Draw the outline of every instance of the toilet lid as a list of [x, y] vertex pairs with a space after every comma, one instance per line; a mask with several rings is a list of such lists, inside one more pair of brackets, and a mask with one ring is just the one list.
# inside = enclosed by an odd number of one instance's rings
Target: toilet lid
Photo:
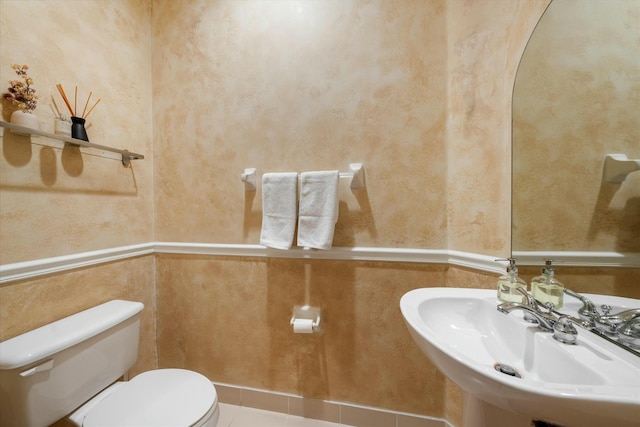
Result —
[[217, 397], [215, 389], [211, 382], [204, 376], [192, 371], [177, 369], [160, 369], [142, 373], [120, 387], [91, 410], [84, 419], [83, 427], [160, 427], [164, 426], [179, 427], [189, 427], [199, 421], [217, 402]]

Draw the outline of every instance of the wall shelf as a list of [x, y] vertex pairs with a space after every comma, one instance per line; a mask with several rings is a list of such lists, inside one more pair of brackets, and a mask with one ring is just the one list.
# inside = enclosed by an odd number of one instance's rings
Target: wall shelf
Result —
[[128, 166], [132, 160], [144, 159], [144, 155], [137, 153], [132, 153], [127, 150], [123, 150], [97, 144], [86, 141], [52, 133], [16, 125], [8, 122], [0, 121], [0, 127], [6, 128], [19, 135], [28, 135], [41, 136], [62, 141], [72, 146], [81, 147], [88, 147], [120, 154], [123, 166]]

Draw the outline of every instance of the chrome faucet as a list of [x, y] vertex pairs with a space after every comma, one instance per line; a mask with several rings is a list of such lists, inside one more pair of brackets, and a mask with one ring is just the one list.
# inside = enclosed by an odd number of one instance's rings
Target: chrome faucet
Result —
[[592, 322], [594, 317], [595, 316], [599, 315], [595, 306], [588, 298], [581, 295], [567, 288], [564, 288], [564, 293], [573, 297], [580, 300], [584, 305], [578, 310], [578, 314], [580, 318], [587, 321]]
[[617, 329], [621, 324], [629, 322], [640, 317], [640, 308], [628, 309], [615, 314], [609, 314], [611, 311], [611, 307], [607, 305], [602, 305], [603, 314], [600, 314], [593, 303], [586, 297], [566, 288], [563, 290], [566, 294], [578, 299], [584, 304], [578, 311], [578, 314], [581, 319], [587, 321], [601, 332], [611, 335], [615, 335], [618, 333]]
[[[535, 312], [540, 312], [540, 310], [537, 302], [533, 296], [527, 292], [525, 288], [517, 287], [516, 291], [523, 295], [523, 304], [531, 308]], [[531, 311], [525, 310], [524, 315], [524, 320], [531, 323], [540, 323], [539, 321]]]
[[639, 356], [638, 350], [640, 350], [640, 308], [627, 309], [615, 314], [610, 314], [612, 309], [609, 305], [601, 305], [602, 314], [598, 312], [594, 304], [586, 297], [566, 288], [564, 289], [564, 293], [580, 300], [583, 305], [578, 311], [578, 316], [589, 326], [583, 326], [605, 339], [626, 349]]
[[523, 310], [527, 316], [528, 315], [535, 319], [539, 326], [546, 331], [554, 331], [554, 326], [558, 319], [550, 313], [545, 313], [536, 308], [532, 308], [530, 305], [514, 302], [505, 302], [497, 306], [498, 311], [508, 314], [515, 310]]
[[568, 289], [563, 289], [566, 294], [578, 299], [582, 302], [582, 306], [578, 311], [579, 318], [564, 314], [554, 309], [553, 304], [547, 303], [544, 307], [547, 311], [543, 311], [540, 303], [524, 289], [518, 288], [517, 291], [522, 294], [523, 298], [522, 302], [505, 302], [498, 305], [497, 310], [503, 313], [508, 314], [516, 310], [524, 311], [524, 320], [537, 324], [543, 331], [553, 332], [553, 338], [565, 344], [575, 344], [577, 340], [577, 331], [574, 325], [577, 325], [639, 356], [640, 344], [640, 308], [627, 309], [615, 314], [610, 314], [611, 307], [603, 305], [601, 314], [593, 303], [586, 297]]
[[596, 328], [597, 328], [603, 332], [614, 335], [618, 333], [618, 327], [635, 319], [640, 318], [640, 308], [636, 309], [629, 309], [616, 314], [610, 314], [600, 315], [596, 314], [593, 319]]
[[[591, 324], [584, 320], [576, 318], [572, 316], [562, 314], [553, 310], [554, 306], [551, 302], [545, 305], [547, 312], [543, 312], [535, 298], [523, 289], [519, 288], [516, 290], [523, 295], [524, 303], [510, 302], [506, 302], [498, 305], [497, 310], [508, 315], [511, 311], [520, 310], [524, 311], [524, 319], [532, 323], [537, 323], [540, 328], [546, 331], [553, 332], [553, 338], [565, 344], [576, 344], [578, 331], [577, 333], [574, 323], [584, 328], [591, 329]], [[554, 316], [555, 312], [559, 317]]]
[[617, 327], [618, 336], [619, 340], [634, 349], [640, 350], [640, 316], [623, 323]]

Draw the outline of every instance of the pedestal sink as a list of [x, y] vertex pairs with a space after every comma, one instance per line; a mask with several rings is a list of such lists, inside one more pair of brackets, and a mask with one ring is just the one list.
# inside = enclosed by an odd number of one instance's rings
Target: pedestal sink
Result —
[[[542, 420], [566, 427], [640, 427], [640, 357], [620, 348], [585, 329], [578, 328], [578, 342], [574, 345], [563, 344], [553, 339], [552, 334], [524, 320], [521, 312], [501, 313], [496, 308], [499, 303], [495, 290], [452, 288], [424, 288], [410, 291], [401, 298], [400, 307], [410, 332], [418, 346], [442, 372], [465, 391], [464, 427], [530, 427], [532, 420]], [[612, 296], [587, 295], [596, 305], [607, 304], [615, 309], [640, 308], [640, 300]], [[576, 313], [581, 304], [566, 297], [564, 311]]]

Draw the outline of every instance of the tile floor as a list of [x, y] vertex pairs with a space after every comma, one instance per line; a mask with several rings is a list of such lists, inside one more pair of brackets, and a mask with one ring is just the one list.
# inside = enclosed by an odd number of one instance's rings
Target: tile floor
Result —
[[340, 424], [281, 413], [262, 410], [249, 407], [220, 403], [220, 416], [217, 427], [338, 427], [347, 425]]

